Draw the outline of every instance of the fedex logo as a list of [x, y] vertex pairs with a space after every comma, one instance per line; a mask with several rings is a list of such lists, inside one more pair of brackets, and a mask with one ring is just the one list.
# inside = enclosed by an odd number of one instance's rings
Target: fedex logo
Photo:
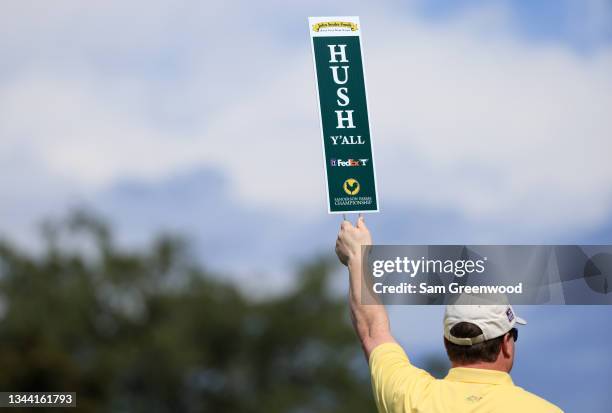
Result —
[[343, 167], [351, 167], [366, 166], [369, 161], [369, 159], [365, 158], [367, 159], [349, 159], [345, 160], [339, 159], [332, 159], [330, 160], [330, 164], [332, 167], [336, 166]]

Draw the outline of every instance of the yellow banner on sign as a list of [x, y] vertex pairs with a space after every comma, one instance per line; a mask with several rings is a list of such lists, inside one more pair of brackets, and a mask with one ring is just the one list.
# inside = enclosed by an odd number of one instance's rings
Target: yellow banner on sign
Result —
[[318, 33], [321, 28], [334, 27], [341, 27], [350, 28], [352, 32], [358, 29], [358, 25], [356, 23], [350, 22], [334, 21], [330, 21], [332, 22], [323, 22], [317, 23], [313, 25], [313, 30]]

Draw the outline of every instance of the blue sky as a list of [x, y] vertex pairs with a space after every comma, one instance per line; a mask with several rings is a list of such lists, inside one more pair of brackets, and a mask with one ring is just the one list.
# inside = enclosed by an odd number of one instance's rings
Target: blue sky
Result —
[[[121, 243], [143, 243], [160, 230], [185, 233], [206, 266], [247, 288], [273, 291], [292, 287], [295, 263], [331, 251], [340, 220], [326, 215], [320, 136], [306, 18], [310, 15], [360, 15], [364, 32], [364, 49], [382, 212], [367, 218], [376, 242], [387, 243], [610, 243], [612, 239], [612, 142], [612, 3], [607, 0], [568, 1], [478, 1], [474, 0], [297, 2], [288, 7], [281, 1], [208, 3], [204, 2], [110, 1], [84, 5], [75, 1], [59, 0], [50, 8], [33, 1], [6, 1], [0, 8], [0, 186], [0, 235], [35, 248], [37, 224], [44, 218], [62, 216], [70, 207], [87, 205], [113, 221]], [[610, 373], [602, 368], [609, 347], [611, 310], [606, 307], [527, 308], [531, 322], [521, 341], [525, 359], [516, 367], [515, 381], [556, 401], [567, 410], [603, 411], [609, 404]], [[438, 331], [442, 309], [392, 309], [392, 319], [400, 340], [419, 354], [441, 350]], [[558, 360], [568, 358], [569, 374]], [[596, 333], [573, 335], [585, 327]], [[578, 381], [580, 376], [597, 378], [594, 382]]]

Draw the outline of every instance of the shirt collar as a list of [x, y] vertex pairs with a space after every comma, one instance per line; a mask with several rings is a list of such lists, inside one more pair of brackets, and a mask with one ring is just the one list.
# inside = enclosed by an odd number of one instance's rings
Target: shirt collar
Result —
[[498, 384], [513, 385], [513, 381], [508, 373], [496, 370], [473, 368], [458, 367], [456, 368], [451, 368], [445, 379], [446, 380], [458, 382], [478, 383], [487, 384]]

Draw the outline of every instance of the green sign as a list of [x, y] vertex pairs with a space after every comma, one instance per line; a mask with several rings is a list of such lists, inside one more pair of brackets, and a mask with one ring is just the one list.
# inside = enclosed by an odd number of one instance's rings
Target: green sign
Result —
[[375, 212], [379, 210], [378, 203], [373, 155], [360, 38], [360, 26], [358, 17], [311, 17], [309, 20], [319, 104], [327, 186], [328, 213], [367, 212]]

